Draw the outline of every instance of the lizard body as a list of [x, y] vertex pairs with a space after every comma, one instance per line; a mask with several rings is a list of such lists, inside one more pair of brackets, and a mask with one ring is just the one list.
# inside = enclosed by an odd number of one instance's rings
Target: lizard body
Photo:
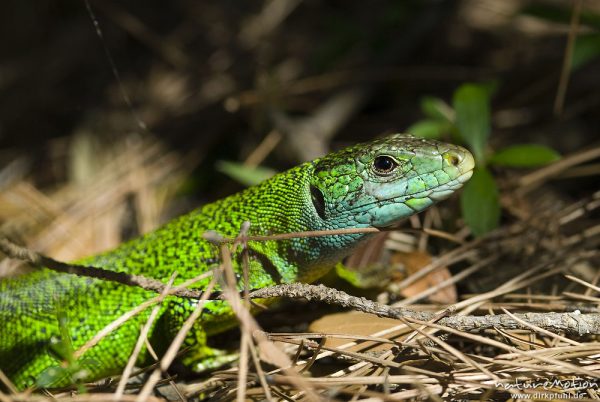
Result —
[[[251, 221], [250, 236], [314, 230], [352, 228], [387, 227], [449, 196], [470, 178], [474, 164], [471, 154], [461, 147], [402, 134], [397, 134], [341, 150], [283, 172], [258, 185], [195, 210], [146, 235], [123, 244], [114, 250], [80, 260], [78, 264], [141, 275], [166, 282], [175, 270], [178, 274], [175, 285], [218, 266], [220, 255], [218, 247], [203, 238], [202, 234], [209, 229], [228, 237], [236, 236], [243, 222]], [[46, 268], [32, 273], [0, 280], [0, 369], [21, 389], [33, 385], [44, 371], [61, 362], [49, 349], [52, 338], [61, 337], [56, 310], [62, 310], [69, 321], [66, 326], [74, 348], [78, 348], [115, 319], [155, 295], [149, 291], [103, 280], [57, 273]], [[281, 283], [313, 282], [370, 235], [364, 234], [348, 234], [250, 243], [249, 290]], [[140, 332], [150, 313], [149, 309], [123, 324], [81, 357], [90, 361], [84, 380], [92, 380], [119, 373], [126, 364]], [[201, 317], [185, 340], [184, 345], [192, 348], [187, 364], [197, 369], [210, 366], [211, 359], [217, 359], [218, 352], [206, 345], [207, 337], [236, 324], [226, 302], [211, 301], [206, 303]], [[166, 348], [183, 322], [195, 308], [197, 301], [168, 296], [149, 335], [150, 344], [160, 352]], [[242, 288], [240, 255], [234, 253], [233, 266], [239, 276], [238, 287]], [[142, 365], [150, 361], [145, 349], [137, 360]], [[69, 378], [48, 385], [59, 386], [69, 384]], [[201, 289], [207, 286], [210, 278], [193, 286]]]

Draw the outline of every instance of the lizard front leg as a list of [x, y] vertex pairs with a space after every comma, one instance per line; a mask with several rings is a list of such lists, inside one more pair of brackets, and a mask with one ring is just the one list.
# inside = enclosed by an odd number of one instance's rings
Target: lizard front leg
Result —
[[[236, 352], [219, 349], [209, 345], [209, 339], [210, 335], [235, 327], [237, 322], [233, 313], [226, 302], [220, 301], [209, 301], [203, 303], [201, 316], [194, 324], [184, 339], [181, 349], [185, 349], [185, 353], [178, 359], [186, 368], [195, 373], [200, 373], [219, 368], [238, 359], [239, 354]], [[160, 354], [164, 353], [186, 320], [197, 307], [198, 301], [180, 298], [176, 298], [169, 302], [165, 311], [158, 323], [151, 343], [164, 346], [163, 350], [159, 350]]]

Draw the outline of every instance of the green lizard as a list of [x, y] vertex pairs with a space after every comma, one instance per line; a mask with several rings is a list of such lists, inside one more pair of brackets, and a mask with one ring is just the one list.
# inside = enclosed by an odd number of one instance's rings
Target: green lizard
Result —
[[[212, 230], [229, 237], [236, 236], [243, 222], [251, 221], [250, 235], [265, 235], [289, 232], [350, 228], [387, 227], [451, 195], [471, 177], [474, 161], [470, 153], [461, 147], [402, 134], [396, 134], [364, 144], [356, 145], [300, 165], [248, 189], [195, 210], [142, 237], [128, 242], [113, 250], [78, 261], [79, 264], [142, 275], [166, 282], [175, 270], [178, 274], [176, 285], [216, 267], [220, 256], [218, 247], [202, 238], [203, 231]], [[59, 337], [66, 327], [74, 348], [78, 348], [113, 320], [155, 295], [149, 291], [108, 281], [57, 273], [46, 268], [17, 277], [0, 280], [0, 369], [21, 389], [33, 385], [44, 370], [60, 364], [60, 359], [50, 349], [51, 339]], [[250, 242], [249, 290], [281, 283], [314, 281], [352, 251], [369, 234], [346, 234], [278, 241]], [[87, 363], [85, 380], [93, 380], [118, 373], [124, 368], [150, 309], [129, 320], [82, 356]], [[191, 349], [185, 356], [185, 364], [197, 371], [222, 364], [219, 352], [207, 345], [207, 337], [234, 326], [236, 322], [225, 301], [209, 301], [183, 344]], [[166, 299], [149, 336], [150, 343], [159, 353], [165, 349], [183, 322], [195, 308], [197, 301], [172, 296]], [[238, 275], [238, 288], [243, 289], [240, 255], [234, 253], [233, 264]], [[146, 350], [139, 355], [138, 363], [143, 366], [151, 360]], [[69, 324], [59, 326], [56, 311], [61, 309]], [[49, 386], [68, 385], [72, 379], [62, 378]], [[207, 279], [195, 285], [201, 289], [209, 284]]]

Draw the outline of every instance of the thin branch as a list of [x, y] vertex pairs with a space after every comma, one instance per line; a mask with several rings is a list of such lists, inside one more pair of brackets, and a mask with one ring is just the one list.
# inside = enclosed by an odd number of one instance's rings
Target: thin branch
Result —
[[392, 229], [380, 229], [372, 227], [368, 227], [366, 228], [352, 228], [332, 230], [320, 230], [310, 231], [294, 232], [270, 235], [250, 236], [241, 235], [234, 238], [225, 237], [214, 231], [208, 231], [203, 234], [203, 238], [214, 243], [232, 243], [238, 241], [246, 242], [251, 241], [265, 241], [286, 240], [295, 238], [314, 237], [318, 237], [338, 235], [359, 234], [378, 233], [383, 231], [394, 230]]
[[[137, 275], [113, 271], [101, 268], [64, 263], [45, 256], [41, 254], [23, 247], [19, 246], [5, 238], [0, 238], [0, 250], [11, 258], [22, 260], [36, 267], [47, 268], [58, 272], [111, 281], [130, 286], [134, 286], [158, 293], [164, 292], [166, 285], [158, 280]], [[170, 294], [183, 297], [199, 299], [204, 292], [197, 290], [186, 289], [182, 287], [175, 287]]]
[[[431, 320], [434, 316], [430, 313], [395, 308], [360, 298], [326, 287], [302, 284], [286, 284], [255, 290], [249, 296], [253, 298], [288, 297], [322, 301], [331, 304], [335, 304], [384, 317], [397, 318], [410, 317], [425, 321]], [[10, 257], [20, 259], [40, 267], [46, 267], [60, 272], [113, 281], [130, 286], [137, 286], [160, 294], [165, 291], [166, 285], [157, 280], [135, 275], [98, 268], [67, 264], [52, 259], [17, 245], [2, 237], [0, 241], [0, 250]], [[520, 319], [545, 329], [581, 336], [588, 334], [600, 334], [600, 314], [554, 313], [529, 313], [515, 316]], [[506, 315], [491, 315], [487, 316], [452, 316], [441, 320], [440, 324], [467, 331], [479, 331], [496, 327], [507, 329], [531, 329]], [[299, 232], [272, 236], [242, 236], [231, 240], [244, 241], [299, 237], [315, 232]], [[196, 299], [201, 298], [204, 292], [185, 288], [181, 286], [169, 290], [167, 294]], [[327, 235], [343, 233], [359, 233], [357, 229], [336, 231], [318, 231], [316, 235]], [[224, 300], [223, 294], [210, 299]], [[221, 238], [220, 241], [229, 242], [229, 240]]]
[[[437, 322], [441, 325], [467, 332], [476, 332], [494, 328], [531, 330], [531, 325], [524, 325], [521, 321], [534, 325], [547, 330], [580, 336], [600, 334], [600, 314], [581, 314], [577, 312], [569, 313], [534, 313], [512, 314], [516, 319], [507, 314], [476, 316], [451, 316], [442, 318]], [[405, 318], [411, 318], [423, 321], [430, 321], [436, 317], [436, 313], [417, 311], [401, 308], [396, 308], [371, 301], [362, 297], [351, 296], [344, 292], [321, 285], [311, 285], [295, 283], [268, 287], [251, 292], [250, 297], [255, 298], [283, 297], [298, 298], [304, 298], [310, 301], [314, 300], [349, 308], [383, 317], [398, 319]]]
[[[160, 294], [165, 291], [167, 285], [156, 279], [124, 272], [113, 271], [108, 269], [61, 262], [29, 249], [18, 245], [5, 238], [0, 238], [0, 250], [10, 258], [21, 260], [39, 268], [46, 268], [58, 272], [110, 281], [130, 286], [134, 286]], [[230, 238], [224, 237], [213, 231], [207, 231], [202, 235], [205, 239], [216, 244], [234, 243], [234, 245], [247, 243], [249, 241], [263, 241], [282, 240], [294, 238], [330, 236], [334, 235], [376, 233], [382, 230], [375, 228], [352, 228], [346, 229], [298, 232], [279, 234], [267, 236], [249, 236], [243, 230], [238, 237]], [[196, 289], [187, 289], [181, 286], [170, 289], [169, 294], [185, 298], [197, 299], [201, 298], [204, 292]], [[224, 300], [220, 292], [213, 292], [214, 297], [209, 300]]]

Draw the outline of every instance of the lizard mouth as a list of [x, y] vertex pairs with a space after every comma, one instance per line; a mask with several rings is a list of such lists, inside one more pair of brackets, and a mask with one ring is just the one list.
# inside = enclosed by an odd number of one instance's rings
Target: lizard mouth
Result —
[[[456, 177], [456, 178], [444, 184], [425, 190], [417, 192], [405, 194], [399, 197], [394, 197], [386, 199], [382, 199], [377, 201], [362, 205], [361, 208], [362, 208], [387, 202], [402, 202], [412, 198], [432, 198], [435, 202], [440, 201], [448, 197], [465, 184], [472, 176], [474, 170], [470, 170]], [[416, 214], [421, 211], [415, 211]]]
[[462, 184], [463, 184], [469, 180], [472, 176], [473, 174], [473, 170], [470, 170], [460, 175], [456, 180], [457, 180]]
[[[392, 226], [412, 215], [419, 213], [436, 203], [449, 197], [464, 185], [472, 176], [474, 170], [468, 170], [447, 183], [426, 190], [403, 195], [398, 197], [394, 197], [369, 203], [360, 207], [361, 210], [369, 215], [374, 216], [373, 212], [366, 212], [372, 208], [375, 209], [383, 208], [387, 205], [398, 204], [402, 204], [401, 213], [395, 217], [391, 217], [384, 223], [379, 223], [371, 222], [370, 226], [375, 227], [380, 229]], [[422, 200], [422, 204], [407, 202], [411, 200]], [[360, 208], [355, 208], [355, 213]]]
[[471, 178], [473, 174], [473, 170], [469, 170], [450, 182], [443, 185], [437, 187], [431, 190], [432, 191], [429, 197], [435, 201], [440, 201], [448, 197], [461, 187]]

